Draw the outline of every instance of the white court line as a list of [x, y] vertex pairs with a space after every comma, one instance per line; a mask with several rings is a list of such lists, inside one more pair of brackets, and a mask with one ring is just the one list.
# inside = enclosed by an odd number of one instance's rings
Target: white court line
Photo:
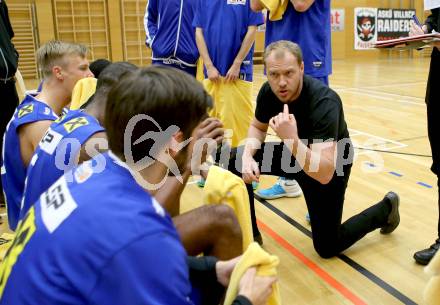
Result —
[[[391, 151], [409, 146], [407, 144], [396, 141], [378, 136], [373, 135], [359, 130], [349, 128], [350, 139], [358, 146], [355, 149], [361, 150], [361, 152], [357, 152], [356, 155], [361, 155], [371, 153], [371, 151], [362, 151], [361, 149], [371, 150], [376, 148], [382, 150], [387, 151]], [[375, 139], [380, 140], [370, 145], [361, 146], [359, 142], [356, 141], [355, 137], [363, 135], [371, 139]], [[270, 134], [266, 136], [266, 140], [273, 141], [275, 140], [280, 141], [280, 139], [276, 135]], [[387, 147], [380, 147], [381, 144], [393, 144]]]
[[[400, 94], [387, 92], [379, 91], [374, 91], [374, 93], [381, 94], [389, 96], [398, 97], [410, 100], [419, 100], [424, 101], [424, 97], [420, 97], [404, 95]], [[362, 89], [357, 89], [358, 91], [365, 92], [369, 93], [370, 91], [366, 89], [364, 89], [360, 88]]]
[[367, 136], [371, 138], [378, 139], [382, 140], [384, 143], [392, 143], [400, 147], [405, 147], [409, 145], [400, 142], [385, 138], [378, 136], [373, 135], [369, 133], [354, 129], [349, 128], [348, 131], [349, 129], [350, 135], [353, 131], [354, 133], [354, 135], [363, 135]]
[[413, 85], [426, 84], [426, 82], [421, 81], [419, 82], [399, 83], [393, 84], [388, 84], [371, 86], [361, 87], [353, 87], [353, 89], [372, 89], [390, 87], [400, 87], [404, 86]]
[[351, 137], [361, 134], [361, 132], [359, 132], [353, 129], [349, 129], [350, 134], [350, 138]]
[[393, 101], [396, 100], [389, 97], [387, 97], [374, 94], [376, 93], [371, 93], [361, 92], [356, 89], [343, 89], [339, 90], [335, 90], [339, 93], [341, 92], [344, 93], [348, 93], [364, 95], [375, 98], [377, 98], [389, 101]]
[[374, 146], [369, 146], [365, 147], [357, 146], [356, 148], [355, 146], [356, 154], [357, 156], [370, 154], [373, 153], [381, 153], [390, 151], [390, 152], [402, 147], [396, 147], [398, 146], [384, 148], [380, 149], [382, 151], [375, 151], [374, 148], [375, 150]]
[[[414, 102], [406, 100], [398, 99], [383, 96], [379, 95], [383, 93], [381, 93], [375, 94], [363, 92], [356, 89], [347, 89], [349, 90], [342, 89], [346, 92], [353, 93], [370, 97], [398, 103], [403, 103], [420, 106], [425, 106], [425, 103]], [[385, 94], [384, 92], [384, 95], [393, 95], [391, 94]], [[400, 95], [394, 95], [396, 96], [403, 97]], [[420, 99], [418, 98], [412, 98], [415, 99]], [[338, 91], [342, 91], [342, 90], [338, 90]]]
[[[354, 148], [359, 150], [366, 149], [374, 149], [378, 145], [390, 143], [395, 145], [393, 145], [389, 147], [380, 147], [380, 150], [389, 151], [395, 150], [401, 148], [407, 147], [408, 145], [400, 142], [373, 135], [365, 132], [353, 129], [349, 129], [351, 139], [358, 144], [356, 148]], [[363, 135], [368, 137], [371, 139], [377, 139], [382, 141], [382, 143], [374, 143], [370, 145], [364, 146], [358, 145], [360, 144], [355, 141], [354, 137], [359, 135]], [[360, 152], [356, 152], [357, 155], [362, 155], [367, 154], [372, 152], [368, 151], [362, 151]]]

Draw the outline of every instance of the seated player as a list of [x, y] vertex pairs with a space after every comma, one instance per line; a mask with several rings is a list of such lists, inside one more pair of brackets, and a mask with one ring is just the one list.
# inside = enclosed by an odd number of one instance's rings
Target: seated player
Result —
[[90, 69], [94, 75], [94, 77], [98, 79], [100, 75], [100, 74], [105, 68], [111, 64], [111, 61], [101, 58], [103, 59], [98, 59], [90, 63]]
[[[143, 186], [148, 185], [152, 186], [167, 178], [169, 168], [176, 168], [182, 173], [187, 163], [188, 146], [176, 151], [177, 145], [189, 138], [207, 110], [209, 100], [201, 85], [193, 78], [180, 71], [154, 68], [147, 68], [123, 76], [118, 84], [111, 89], [106, 107], [105, 122], [110, 151], [84, 163], [73, 171], [74, 180], [68, 181], [64, 175], [43, 194], [37, 202], [28, 212], [18, 228], [17, 236], [0, 269], [0, 304], [119, 304], [194, 304], [190, 297], [191, 287], [185, 252], [169, 215], [154, 198]], [[239, 290], [242, 300], [236, 300], [236, 304], [265, 304], [274, 279], [269, 277], [263, 278], [248, 273], [248, 277], [243, 277]], [[142, 114], [150, 118], [133, 124], [132, 118]], [[156, 140], [139, 141], [140, 137], [149, 133], [155, 136]], [[212, 273], [220, 280], [220, 267], [217, 263]], [[168, 132], [170, 125], [180, 126], [173, 132]], [[249, 294], [249, 287], [257, 288]], [[185, 113], [179, 110], [185, 104]], [[132, 130], [126, 135], [126, 127]]]
[[54, 41], [50, 41], [41, 47], [37, 52], [37, 58], [38, 64], [42, 71], [44, 83], [41, 91], [36, 96], [26, 95], [23, 101], [17, 108], [12, 119], [8, 125], [5, 133], [1, 177], [6, 199], [9, 227], [15, 231], [19, 217], [20, 205], [23, 194], [27, 167], [40, 141], [52, 122], [60, 116], [65, 106], [70, 103], [71, 96], [74, 85], [80, 79], [93, 76], [90, 70], [87, 58], [87, 50], [83, 45]]
[[[106, 135], [103, 127], [104, 121], [104, 111], [107, 98], [107, 94], [113, 84], [125, 73], [136, 70], [136, 66], [127, 62], [119, 62], [111, 65], [99, 80], [97, 88], [96, 98], [82, 110], [71, 110], [64, 116], [52, 123], [44, 136], [41, 140], [33, 156], [28, 168], [24, 193], [20, 213], [20, 220], [24, 217], [32, 204], [36, 202], [41, 194], [45, 191], [60, 177], [74, 168], [77, 164], [90, 159], [101, 151], [107, 150], [108, 146], [106, 140]], [[103, 139], [105, 146], [96, 149], [93, 144], [96, 139]]]

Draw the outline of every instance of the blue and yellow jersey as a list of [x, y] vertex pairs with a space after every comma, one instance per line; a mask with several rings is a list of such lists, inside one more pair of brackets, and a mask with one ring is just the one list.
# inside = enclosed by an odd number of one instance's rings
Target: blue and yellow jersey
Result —
[[20, 219], [22, 219], [33, 204], [37, 201], [39, 196], [46, 190], [60, 177], [74, 168], [77, 164], [77, 157], [82, 146], [91, 136], [98, 132], [104, 131], [104, 129], [94, 117], [80, 110], [72, 110], [52, 124], [40, 142], [34, 154], [28, 167], [24, 193], [20, 213]]
[[314, 77], [324, 77], [330, 75], [332, 71], [331, 46], [331, 30], [330, 15], [331, 9], [330, 0], [316, 0], [306, 12], [297, 12], [291, 3], [288, 3], [287, 8], [283, 15], [281, 20], [273, 21], [269, 20], [269, 14], [267, 19], [265, 39], [265, 45], [267, 46], [271, 43], [280, 40], [287, 40], [299, 44], [303, 52], [303, 57], [305, 68], [305, 73]]
[[[198, 4], [193, 23], [194, 27], [203, 28], [204, 37], [210, 57], [214, 65], [222, 76], [226, 75], [239, 51], [249, 26], [257, 26], [263, 24], [263, 15], [252, 11], [250, 7], [250, 0], [216, 0], [212, 1], [206, 0], [200, 0]], [[248, 81], [252, 81], [253, 67], [253, 59], [254, 45], [245, 58], [240, 68], [241, 79]], [[207, 76], [205, 68], [205, 78]]]
[[49, 305], [68, 304], [103, 304], [107, 305], [136, 304], [193, 304], [189, 297], [191, 290], [185, 252], [170, 217], [164, 210], [135, 180], [126, 165], [111, 153], [106, 153], [84, 163], [73, 171], [74, 180], [69, 182], [64, 175], [45, 192], [29, 211], [20, 223], [16, 237], [0, 268], [0, 304], [16, 305], [21, 304]]
[[15, 230], [18, 222], [21, 202], [23, 194], [26, 175], [26, 168], [22, 161], [20, 144], [18, 130], [22, 125], [39, 121], [48, 120], [53, 121], [59, 118], [48, 105], [36, 99], [31, 95], [27, 95], [21, 104], [17, 108], [11, 120], [8, 124], [4, 135], [3, 150], [1, 172], [1, 178], [7, 206], [8, 221], [11, 229]]

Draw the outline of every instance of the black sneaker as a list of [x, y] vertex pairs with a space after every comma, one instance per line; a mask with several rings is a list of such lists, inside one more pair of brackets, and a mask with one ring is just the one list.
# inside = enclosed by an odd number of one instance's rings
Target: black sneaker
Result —
[[6, 207], [5, 201], [4, 198], [3, 193], [0, 189], [0, 208], [2, 208]]
[[256, 242], [261, 246], [263, 245], [263, 241], [262, 236], [263, 235], [259, 234], [255, 236], [254, 237], [254, 241]]
[[440, 247], [440, 238], [438, 239], [437, 239], [435, 243], [430, 246], [429, 248], [416, 252], [413, 257], [417, 263], [423, 265], [427, 265], [434, 256], [439, 249]]
[[398, 195], [394, 192], [389, 192], [385, 195], [384, 200], [388, 200], [391, 206], [391, 210], [388, 216], [387, 223], [383, 226], [382, 227], [380, 231], [381, 234], [389, 234], [395, 230], [399, 224], [400, 222], [400, 218], [399, 209], [400, 199]]

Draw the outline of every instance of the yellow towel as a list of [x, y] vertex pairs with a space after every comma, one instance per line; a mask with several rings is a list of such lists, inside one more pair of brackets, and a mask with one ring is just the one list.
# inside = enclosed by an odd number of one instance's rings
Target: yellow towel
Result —
[[80, 108], [95, 92], [96, 90], [97, 79], [95, 78], [87, 77], [89, 78], [85, 78], [78, 81], [75, 86], [72, 93], [72, 97], [70, 107], [71, 110], [75, 110]]
[[251, 121], [253, 117], [252, 94], [252, 82], [237, 80], [233, 82], [225, 82], [223, 77], [219, 82], [215, 83], [206, 78], [203, 82], [204, 88], [212, 97], [214, 101], [214, 106], [208, 115], [218, 118], [223, 124], [225, 129], [232, 130], [232, 138], [230, 133], [225, 133], [225, 137], [230, 137], [231, 141], [231, 146], [235, 147], [239, 146], [240, 142], [246, 138]]
[[252, 227], [250, 215], [250, 209], [249, 200], [246, 188], [242, 179], [241, 178], [226, 170], [217, 166], [211, 166], [203, 191], [204, 195], [204, 199], [203, 201], [205, 204], [220, 203], [226, 204], [232, 207], [238, 219], [243, 235], [243, 249], [246, 249], [253, 240]]
[[11, 245], [15, 236], [15, 234], [11, 233], [2, 233], [0, 236], [0, 262], [2, 261], [7, 251]]
[[439, 250], [426, 268], [425, 266], [425, 272], [431, 275], [431, 277], [429, 280], [424, 292], [424, 299], [426, 305], [440, 305], [440, 252]]
[[204, 66], [203, 59], [200, 57], [197, 62], [197, 67], [196, 78], [199, 82], [203, 83], [204, 78]]
[[290, 1], [291, 0], [260, 0], [261, 2], [269, 12], [269, 20], [274, 21], [281, 20], [287, 8], [287, 6]]
[[[257, 266], [257, 274], [261, 276], [277, 276], [277, 271], [276, 269], [279, 263], [279, 260], [277, 256], [271, 255], [261, 248], [258, 244], [254, 242], [248, 248], [238, 263], [235, 267], [231, 276], [230, 283], [227, 290], [224, 305], [230, 305], [238, 294], [238, 290], [241, 277], [249, 267]], [[273, 284], [273, 291], [267, 302], [268, 305], [281, 305], [281, 300], [278, 283]]]

